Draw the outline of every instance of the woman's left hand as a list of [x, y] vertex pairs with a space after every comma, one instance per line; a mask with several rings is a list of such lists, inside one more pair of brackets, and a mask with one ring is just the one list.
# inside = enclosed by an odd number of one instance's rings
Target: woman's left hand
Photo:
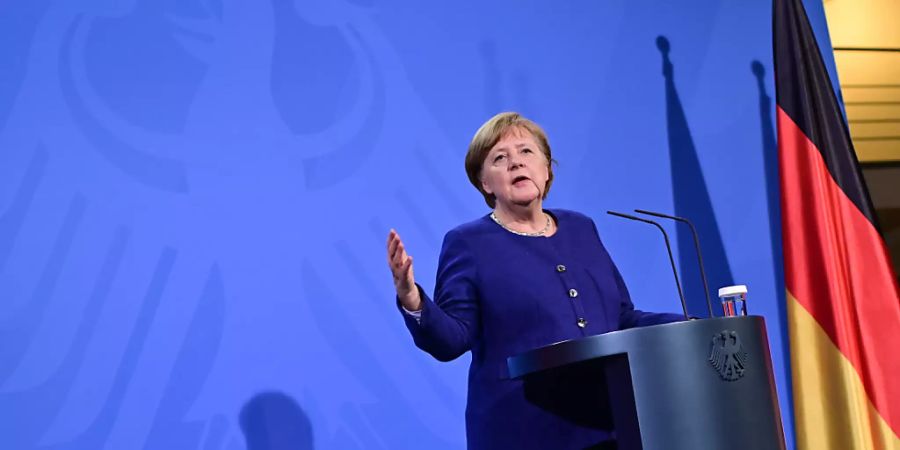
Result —
[[387, 252], [388, 262], [393, 275], [393, 279], [398, 298], [402, 306], [409, 311], [417, 311], [422, 309], [420, 294], [414, 280], [413, 267], [413, 261], [412, 256], [408, 255], [398, 233], [392, 229], [389, 234], [387, 244]]

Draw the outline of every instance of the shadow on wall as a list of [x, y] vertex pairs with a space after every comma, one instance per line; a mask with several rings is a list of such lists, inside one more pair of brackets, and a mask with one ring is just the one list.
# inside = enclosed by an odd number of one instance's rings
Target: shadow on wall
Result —
[[[701, 238], [701, 244], [709, 285], [714, 292], [719, 287], [733, 284], [732, 274], [698, 154], [685, 113], [674, 81], [674, 66], [670, 59], [671, 44], [665, 36], [657, 36], [656, 44], [662, 56], [665, 91], [667, 126], [675, 215], [687, 218], [693, 221]], [[704, 311], [707, 293], [701, 284], [699, 269], [694, 256], [695, 252], [693, 238], [689, 231], [680, 226], [677, 230], [677, 244], [679, 252], [679, 272], [682, 276], [684, 294], [690, 312]]]
[[[764, 164], [772, 259], [779, 317], [782, 318], [779, 330], [782, 344], [782, 367], [790, 367], [790, 353], [786, 347], [789, 340], [787, 325], [786, 294], [784, 278], [780, 201], [779, 158], [776, 135], [772, 113], [774, 111], [771, 98], [767, 92], [765, 84], [766, 76], [765, 66], [759, 61], [755, 60], [751, 62], [751, 71], [756, 80], [759, 97], [760, 120], [762, 149], [764, 157]], [[787, 401], [782, 405], [788, 409], [785, 413], [785, 417], [792, 418], [793, 394], [789, 388], [779, 394], [787, 397]], [[789, 384], [792, 376], [790, 371], [786, 371], [785, 375]]]
[[780, 312], [786, 318], [785, 303], [783, 298], [784, 290], [782, 245], [780, 204], [780, 184], [778, 166], [779, 158], [772, 114], [773, 109], [771, 98], [766, 91], [765, 82], [765, 67], [760, 61], [754, 60], [751, 64], [751, 71], [756, 79], [756, 83], [759, 95], [760, 120], [762, 137], [762, 149], [764, 156], [765, 173], [769, 223], [774, 275], [779, 300], [778, 304], [782, 306]]
[[281, 392], [264, 392], [256, 395], [245, 404], [239, 413], [239, 421], [245, 440], [247, 450], [310, 450], [314, 448], [312, 427], [309, 419], [294, 399]]

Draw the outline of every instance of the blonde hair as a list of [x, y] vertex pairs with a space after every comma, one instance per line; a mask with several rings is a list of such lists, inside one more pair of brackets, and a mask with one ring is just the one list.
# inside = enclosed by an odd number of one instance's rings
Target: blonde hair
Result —
[[549, 177], [543, 191], [543, 198], [547, 197], [554, 177], [552, 166], [556, 161], [552, 159], [551, 149], [546, 134], [540, 126], [516, 112], [503, 112], [494, 116], [484, 123], [476, 132], [469, 145], [465, 160], [466, 172], [470, 181], [483, 196], [487, 205], [493, 209], [496, 205], [496, 197], [484, 191], [481, 181], [481, 170], [489, 152], [505, 134], [517, 129], [527, 131], [534, 137], [547, 160]]

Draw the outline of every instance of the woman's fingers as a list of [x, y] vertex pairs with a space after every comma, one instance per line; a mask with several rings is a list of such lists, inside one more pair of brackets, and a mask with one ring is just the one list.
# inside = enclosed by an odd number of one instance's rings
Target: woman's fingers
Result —
[[402, 272], [405, 278], [409, 284], [413, 284], [413, 272], [412, 268], [413, 264], [413, 257], [409, 256], [403, 267]]
[[388, 262], [395, 279], [400, 279], [406, 277], [410, 270], [412, 259], [406, 252], [405, 247], [397, 232], [392, 229], [389, 234], [387, 246], [388, 248]]
[[393, 259], [395, 253], [398, 246], [401, 242], [399, 236], [396, 232], [392, 230], [388, 237], [387, 248], [387, 252], [389, 261]]
[[415, 283], [413, 273], [413, 261], [412, 257], [407, 257], [403, 263], [396, 277], [395, 277], [398, 293], [408, 293], [415, 289]]
[[406, 254], [404, 249], [402, 243], [398, 245], [392, 258], [392, 266], [396, 271], [402, 268], [402, 264], [405, 259]]
[[421, 309], [421, 300], [415, 286], [413, 266], [413, 258], [407, 253], [404, 245], [399, 235], [395, 230], [391, 229], [388, 235], [387, 242], [387, 257], [393, 278], [398, 297], [405, 308], [409, 310], [417, 310]]
[[388, 261], [392, 268], [395, 266], [394, 262], [395, 262], [397, 255], [398, 250], [402, 244], [398, 234], [393, 230], [391, 230], [388, 240], [387, 251]]

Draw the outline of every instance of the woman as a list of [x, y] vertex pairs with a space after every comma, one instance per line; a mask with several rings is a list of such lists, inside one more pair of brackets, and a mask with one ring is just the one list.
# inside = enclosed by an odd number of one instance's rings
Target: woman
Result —
[[442, 246], [433, 301], [415, 281], [412, 260], [396, 231], [390, 231], [386, 250], [402, 314], [417, 346], [442, 361], [451, 361], [467, 351], [472, 351], [466, 419], [468, 448], [473, 449], [528, 448], [584, 448], [613, 439], [608, 431], [578, 426], [527, 401], [522, 382], [508, 378], [507, 357], [552, 343], [631, 327], [677, 321], [681, 316], [635, 311], [619, 272], [601, 242], [593, 221], [580, 213], [563, 210], [545, 210], [541, 207], [553, 180], [551, 151], [546, 135], [538, 125], [516, 113], [500, 113], [480, 127], [469, 146], [465, 164], [470, 181], [481, 192], [492, 213], [447, 232]]

